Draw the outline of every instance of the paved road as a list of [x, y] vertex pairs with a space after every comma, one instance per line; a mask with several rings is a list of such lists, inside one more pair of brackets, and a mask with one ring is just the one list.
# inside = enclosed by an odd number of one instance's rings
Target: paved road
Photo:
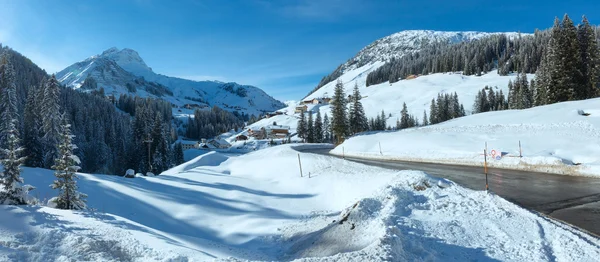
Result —
[[[533, 172], [510, 170], [490, 168], [488, 172], [488, 183], [491, 191], [502, 197], [523, 207], [541, 212], [589, 231], [600, 237], [600, 179], [595, 178], [561, 175]], [[483, 172], [483, 167], [476, 167], [399, 161], [377, 160], [372, 160], [350, 157], [346, 156], [346, 160], [358, 162], [369, 165], [398, 170], [421, 170], [433, 176], [449, 179], [465, 187], [477, 190], [485, 190], [485, 176]], [[311, 153], [335, 156], [328, 153], [330, 149], [310, 149], [300, 151]]]

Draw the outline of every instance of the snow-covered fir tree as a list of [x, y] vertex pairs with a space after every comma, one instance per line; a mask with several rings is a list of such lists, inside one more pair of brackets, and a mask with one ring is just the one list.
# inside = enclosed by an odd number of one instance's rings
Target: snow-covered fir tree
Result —
[[28, 192], [34, 188], [27, 185], [22, 185], [24, 181], [21, 175], [21, 166], [26, 158], [21, 156], [24, 149], [20, 145], [19, 132], [17, 128], [17, 123], [18, 115], [16, 103], [17, 99], [16, 95], [15, 74], [13, 67], [6, 59], [5, 62], [0, 68], [0, 81], [1, 101], [0, 105], [2, 110], [2, 125], [1, 127], [2, 139], [0, 155], [1, 157], [0, 162], [2, 165], [2, 173], [0, 173], [0, 204], [22, 205], [27, 204], [28, 198]]
[[314, 135], [315, 143], [322, 143], [324, 139], [323, 120], [321, 116], [320, 110], [317, 110], [317, 112], [314, 124]]
[[332, 136], [331, 127], [328, 115], [326, 112], [323, 117], [323, 142], [328, 143], [332, 143]]
[[351, 95], [349, 114], [349, 120], [350, 130], [351, 134], [356, 134], [368, 130], [368, 120], [365, 114], [364, 109], [360, 101], [362, 98], [357, 84], [355, 83], [352, 96]]
[[349, 130], [348, 126], [347, 107], [347, 99], [344, 92], [344, 87], [342, 82], [339, 79], [335, 87], [334, 95], [331, 102], [332, 120], [331, 124], [334, 138], [337, 144], [341, 143], [345, 139], [347, 134]]
[[306, 135], [306, 139], [308, 143], [314, 143], [315, 141], [315, 136], [314, 123], [313, 116], [312, 112], [308, 112], [308, 119], [306, 125], [307, 134]]
[[58, 189], [59, 191], [58, 196], [51, 199], [49, 202], [60, 209], [80, 210], [86, 208], [86, 203], [85, 199], [87, 195], [80, 192], [79, 193], [76, 181], [77, 177], [76, 172], [81, 168], [77, 166], [80, 162], [78, 157], [72, 152], [77, 148], [72, 141], [73, 137], [66, 117], [62, 114], [62, 123], [60, 126], [59, 144], [57, 146], [59, 155], [56, 159], [52, 168], [55, 172], [56, 179], [51, 186], [54, 189]]
[[58, 155], [58, 149], [55, 147], [58, 143], [60, 134], [60, 107], [59, 103], [60, 89], [58, 81], [53, 74], [47, 81], [44, 87], [42, 102], [41, 106], [42, 112], [43, 134], [43, 143], [44, 149], [43, 162], [45, 168], [50, 168], [54, 160]]
[[302, 112], [300, 113], [300, 117], [297, 124], [297, 133], [298, 137], [304, 140], [306, 139], [307, 135], [307, 126], [305, 114], [306, 113]]
[[185, 162], [184, 157], [183, 148], [181, 143], [176, 143], [174, 146], [174, 164], [177, 165], [183, 164]]

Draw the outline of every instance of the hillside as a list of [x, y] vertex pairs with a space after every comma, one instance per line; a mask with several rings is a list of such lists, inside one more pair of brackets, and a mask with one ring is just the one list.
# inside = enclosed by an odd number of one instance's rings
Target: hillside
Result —
[[311, 97], [312, 93], [319, 90], [323, 86], [331, 82], [335, 82], [338, 78], [352, 71], [359, 70], [353, 74], [366, 74], [375, 70], [391, 59], [400, 58], [406, 55], [415, 53], [433, 44], [450, 45], [463, 42], [468, 42], [496, 34], [504, 34], [510, 37], [518, 36], [518, 33], [492, 33], [469, 31], [444, 31], [422, 30], [406, 30], [382, 38], [375, 41], [362, 49], [354, 56], [339, 66], [330, 74], [322, 79], [318, 85], [307, 97]]
[[[311, 154], [301, 154], [304, 177], [300, 177], [298, 169], [298, 152], [289, 146], [278, 146], [240, 156], [223, 155], [213, 152], [200, 156], [157, 177], [127, 178], [95, 174], [80, 174], [79, 190], [88, 194], [89, 211], [58, 210], [42, 206], [0, 206], [0, 260], [5, 261], [238, 261], [242, 260], [281, 261], [412, 261], [419, 260], [494, 261], [498, 260], [539, 261], [551, 257], [558, 261], [594, 261], [600, 254], [600, 242], [595, 238], [561, 223], [552, 221], [523, 209], [493, 194], [466, 189], [446, 180], [433, 178], [419, 171], [396, 171], [370, 167], [336, 158]], [[41, 199], [48, 199], [57, 193], [48, 186], [54, 178], [50, 170], [25, 168], [23, 178], [38, 188], [33, 192]]]
[[[339, 78], [344, 85], [346, 94], [351, 94], [354, 84], [358, 84], [362, 97], [361, 102], [368, 118], [377, 117], [384, 109], [387, 120], [386, 121], [388, 126], [394, 127], [402, 109], [402, 103], [406, 103], [410, 114], [414, 115], [421, 123], [424, 110], [429, 115], [431, 100], [436, 97], [438, 93], [457, 93], [460, 101], [463, 105], [467, 114], [471, 113], [477, 92], [486, 86], [494, 87], [494, 90], [502, 90], [504, 94], [508, 94], [508, 82], [515, 79], [517, 75], [500, 76], [495, 71], [479, 76], [465, 76], [459, 73], [441, 73], [428, 75], [409, 80], [401, 80], [392, 84], [386, 83], [365, 87], [366, 73], [380, 62], [373, 65], [368, 65], [349, 71]], [[279, 124], [290, 125], [292, 129], [296, 129], [299, 114], [294, 114], [295, 105], [291, 105], [281, 110], [287, 114], [264, 119], [254, 123], [251, 127], [262, 127], [270, 124], [275, 121]], [[306, 98], [331, 97], [335, 86], [335, 82], [330, 82]], [[307, 105], [307, 107], [316, 115], [316, 110], [320, 110], [322, 115], [327, 114], [331, 117], [331, 108], [329, 104]], [[528, 75], [530, 79], [534, 75]]]
[[[57, 73], [57, 77], [61, 83], [75, 89], [81, 88], [92, 89], [104, 88], [106, 95], [132, 94], [143, 97], [158, 97], [178, 106], [182, 106], [186, 104], [196, 104], [202, 107], [218, 106], [229, 111], [255, 115], [276, 110], [285, 106], [283, 103], [273, 98], [257, 87], [233, 83], [227, 83], [215, 81], [196, 81], [166, 76], [154, 72], [143, 60], [136, 51], [127, 48], [120, 50], [116, 48], [111, 48], [98, 55], [96, 55], [74, 64]], [[88, 78], [94, 79], [89, 83], [85, 83]]]
[[[566, 102], [520, 110], [512, 110], [482, 113], [460, 118], [434, 125], [389, 132], [374, 133], [351, 137], [332, 152], [340, 155], [344, 149], [346, 155], [353, 155], [362, 157], [448, 163], [481, 166], [483, 161], [483, 151], [486, 142], [489, 152], [502, 152], [502, 160], [495, 160], [490, 157], [489, 165], [514, 169], [534, 170], [559, 174], [572, 175], [600, 176], [600, 109], [598, 105], [600, 99]], [[380, 154], [378, 142], [381, 142], [382, 155]], [[519, 152], [519, 141], [522, 147]]]

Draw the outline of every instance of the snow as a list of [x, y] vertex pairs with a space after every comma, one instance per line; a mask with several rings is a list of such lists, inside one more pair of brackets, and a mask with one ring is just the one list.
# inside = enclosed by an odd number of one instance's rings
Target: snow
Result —
[[[169, 89], [174, 95], [165, 94], [158, 97], [179, 107], [189, 104], [205, 105], [208, 109], [214, 105], [229, 111], [237, 111], [255, 115], [276, 110], [286, 106], [283, 103], [273, 98], [257, 87], [232, 83], [225, 83], [217, 81], [196, 81], [166, 76], [153, 72], [135, 50], [126, 48], [121, 50], [113, 47], [98, 55], [90, 57], [83, 61], [78, 62], [57, 73], [57, 77], [61, 83], [72, 88], [79, 88], [88, 76], [93, 77], [97, 82], [99, 88], [104, 88], [107, 95], [113, 95], [118, 98], [120, 94], [136, 95], [142, 97], [157, 97], [156, 95], [149, 93], [146, 88], [151, 81], [162, 85]], [[177, 118], [186, 118], [191, 114], [181, 108], [183, 112], [173, 110]], [[245, 89], [246, 96], [241, 96], [234, 93], [238, 89]], [[130, 93], [125, 84], [133, 85], [136, 89], [135, 93]], [[186, 97], [203, 100], [205, 103], [187, 99]], [[234, 92], [226, 91], [225, 86], [230, 86]]]
[[[483, 165], [483, 151], [487, 142], [488, 154], [493, 150], [503, 153], [501, 160], [487, 159], [490, 166], [514, 169], [531, 170], [569, 175], [600, 176], [600, 115], [599, 98], [590, 100], [567, 102], [521, 110], [498, 111], [472, 115], [456, 119], [435, 125], [391, 132], [369, 133], [358, 135], [347, 140], [333, 151], [334, 153], [358, 156], [362, 157], [448, 163], [479, 166]], [[519, 157], [519, 140], [522, 148], [522, 158]], [[580, 110], [591, 115], [585, 116], [578, 114]], [[380, 155], [378, 142], [381, 142], [382, 155]]]
[[[210, 152], [154, 177], [125, 178], [98, 174], [79, 174], [78, 186], [88, 196], [88, 211], [68, 211], [36, 206], [22, 207], [0, 206], [0, 260], [55, 261], [191, 261], [224, 260], [373, 261], [379, 260], [396, 261], [428, 260], [433, 261], [499, 260], [508, 261], [594, 261], [600, 254], [600, 240], [538, 214], [532, 213], [492, 194], [463, 188], [449, 181], [437, 179], [417, 171], [395, 171], [366, 166], [327, 156], [299, 153], [290, 145], [272, 147], [243, 155], [231, 156]], [[48, 186], [54, 178], [49, 170], [24, 168], [25, 181], [37, 187], [36, 192], [42, 200], [52, 197], [56, 194]], [[298, 154], [301, 158], [303, 178], [298, 168]], [[299, 147], [323, 147], [327, 145], [302, 145]]]

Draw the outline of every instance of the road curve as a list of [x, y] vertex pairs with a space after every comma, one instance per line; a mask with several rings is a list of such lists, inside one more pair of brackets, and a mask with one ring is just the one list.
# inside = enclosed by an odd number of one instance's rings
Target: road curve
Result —
[[[489, 168], [488, 173], [488, 182], [490, 191], [508, 200], [525, 208], [537, 211], [584, 229], [600, 237], [600, 179], [587, 177], [549, 174], [545, 173]], [[443, 164], [425, 163], [390, 160], [376, 160], [345, 156], [346, 160], [357, 162], [368, 165], [397, 170], [419, 170], [433, 176], [449, 179], [465, 187], [476, 190], [485, 190], [485, 175], [482, 167], [464, 166]], [[311, 153], [331, 156], [341, 158], [340, 156], [329, 154], [330, 149], [322, 149], [307, 148], [297, 150], [306, 153]]]

